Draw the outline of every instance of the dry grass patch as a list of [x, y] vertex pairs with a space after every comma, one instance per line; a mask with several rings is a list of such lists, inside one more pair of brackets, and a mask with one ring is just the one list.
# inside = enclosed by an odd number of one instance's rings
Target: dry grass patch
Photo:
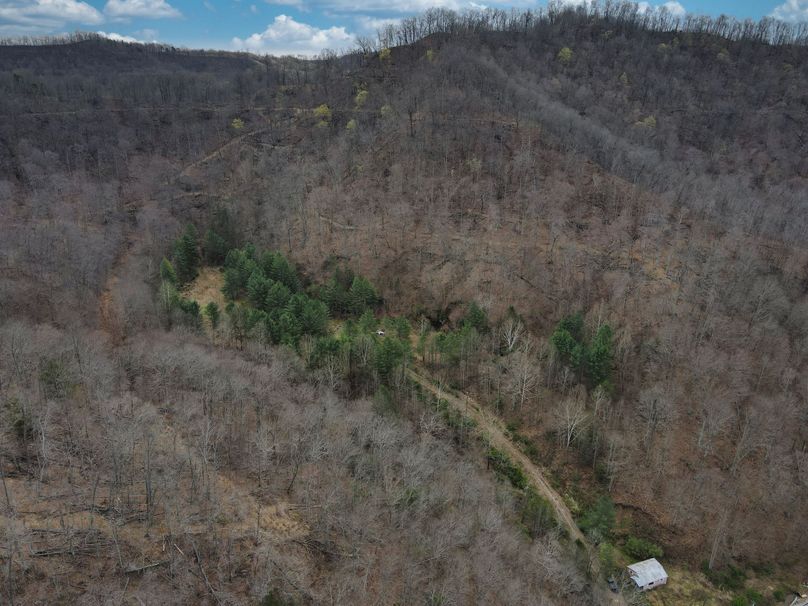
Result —
[[226, 301], [222, 289], [224, 282], [224, 275], [220, 269], [212, 267], [204, 267], [200, 269], [198, 277], [185, 287], [182, 294], [189, 299], [196, 300], [203, 309], [209, 302], [213, 301], [223, 310], [226, 304]]
[[669, 566], [666, 562], [665, 566], [670, 576], [667, 585], [646, 593], [647, 600], [650, 606], [679, 606], [685, 604], [695, 606], [722, 606], [730, 603], [732, 595], [713, 586], [701, 572]]

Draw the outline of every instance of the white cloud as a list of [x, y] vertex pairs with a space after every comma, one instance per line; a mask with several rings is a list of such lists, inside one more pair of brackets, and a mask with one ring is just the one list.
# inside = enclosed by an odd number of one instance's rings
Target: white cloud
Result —
[[661, 7], [666, 9], [672, 15], [676, 17], [682, 17], [686, 15], [686, 10], [683, 5], [679, 2], [675, 1], [667, 1]]
[[659, 10], [664, 9], [671, 15], [675, 17], [684, 17], [687, 12], [684, 6], [679, 1], [670, 1], [658, 6], [652, 6], [648, 1], [642, 1], [637, 4], [637, 8], [638, 12], [643, 13], [650, 11], [653, 12]]
[[390, 25], [396, 26], [400, 24], [401, 20], [394, 18], [376, 18], [365, 15], [361, 15], [355, 18], [358, 29], [363, 33], [374, 33]]
[[808, 0], [785, 0], [787, 1], [773, 9], [771, 16], [784, 21], [795, 22], [808, 22]]
[[121, 42], [134, 43], [143, 43], [144, 41], [138, 39], [130, 36], [123, 35], [116, 33], [112, 32], [96, 31], [97, 34], [110, 40]]
[[177, 18], [183, 16], [180, 12], [169, 4], [164, 0], [108, 0], [103, 12], [111, 17], [118, 19], [136, 17], [151, 19], [168, 18]]
[[344, 27], [333, 27], [326, 29], [322, 29], [296, 21], [291, 17], [279, 14], [263, 33], [255, 33], [245, 39], [234, 37], [230, 45], [237, 50], [244, 50], [256, 53], [266, 53], [278, 55], [300, 55], [313, 56], [325, 49], [340, 50], [349, 48], [355, 43], [355, 36], [347, 31]]
[[103, 15], [93, 7], [85, 2], [77, 0], [0, 0], [0, 23], [0, 32], [7, 33], [16, 31], [33, 34], [44, 33], [60, 29], [67, 24], [82, 24], [95, 25], [104, 22]]

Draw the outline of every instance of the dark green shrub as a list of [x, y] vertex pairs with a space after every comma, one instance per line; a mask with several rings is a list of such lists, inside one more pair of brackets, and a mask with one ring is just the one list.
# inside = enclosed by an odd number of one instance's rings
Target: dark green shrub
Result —
[[527, 487], [520, 500], [520, 519], [522, 524], [528, 533], [532, 538], [537, 538], [545, 534], [556, 525], [555, 513], [549, 502], [540, 495], [531, 487]]
[[218, 306], [214, 301], [210, 301], [205, 307], [204, 310], [205, 314], [208, 318], [211, 324], [212, 328], [217, 329], [221, 315], [220, 310]]
[[581, 374], [593, 388], [600, 385], [610, 394], [614, 389], [611, 381], [613, 362], [613, 329], [607, 324], [600, 326], [594, 336], [588, 341], [584, 331], [583, 315], [579, 313], [562, 319], [557, 326], [551, 337], [551, 341], [561, 360]]
[[598, 544], [611, 536], [611, 532], [615, 522], [615, 511], [614, 504], [608, 496], [602, 496], [597, 500], [593, 506], [586, 511], [580, 519], [578, 524], [582, 531], [586, 533], [595, 544]]
[[397, 498], [395, 502], [396, 508], [403, 509], [413, 506], [420, 499], [420, 491], [414, 487], [408, 487], [402, 491], [400, 495]]
[[729, 590], [739, 590], [743, 588], [746, 579], [746, 575], [744, 571], [734, 566], [730, 565], [722, 569], [710, 569], [708, 563], [704, 562], [702, 567], [702, 571], [711, 583], [718, 588]]
[[661, 547], [647, 540], [633, 536], [629, 536], [623, 548], [624, 552], [628, 555], [637, 560], [645, 560], [651, 558], [658, 558], [662, 557], [664, 552]]
[[611, 575], [615, 570], [614, 547], [609, 542], [604, 542], [599, 545], [598, 555], [602, 570], [605, 575]]
[[527, 479], [522, 469], [513, 463], [506, 454], [493, 447], [489, 447], [486, 457], [489, 465], [499, 475], [509, 481], [513, 487], [521, 490], [527, 487]]
[[275, 590], [270, 590], [261, 601], [260, 606], [295, 606], [294, 600], [286, 598], [280, 595], [280, 593]]
[[197, 301], [184, 298], [180, 298], [178, 301], [178, 308], [182, 314], [181, 319], [184, 324], [194, 327], [199, 326], [200, 320], [200, 307]]

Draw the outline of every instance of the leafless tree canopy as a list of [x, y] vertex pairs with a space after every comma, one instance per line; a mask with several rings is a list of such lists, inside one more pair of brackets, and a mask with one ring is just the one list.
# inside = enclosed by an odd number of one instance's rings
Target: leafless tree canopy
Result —
[[[554, 471], [572, 494], [574, 477], [617, 502], [620, 520], [654, 534], [678, 564], [803, 566], [808, 479], [808, 249], [808, 112], [808, 50], [805, 25], [684, 17], [605, 1], [585, 8], [505, 13], [432, 11], [384, 30], [349, 53], [303, 60], [119, 43], [84, 34], [58, 39], [4, 41], [0, 48], [0, 554], [2, 603], [107, 602], [246, 603], [272, 595], [299, 603], [586, 603], [592, 591], [566, 541], [552, 533], [531, 540], [520, 528], [514, 493], [485, 469], [481, 444], [453, 439], [452, 420], [423, 405], [400, 373], [395, 407], [344, 387], [347, 361], [334, 356], [312, 373], [303, 357], [245, 337], [236, 346], [181, 325], [164, 331], [168, 292], [160, 292], [160, 261], [184, 226], [193, 222], [201, 234], [229, 216], [232, 243], [282, 250], [299, 268], [304, 288], [317, 289], [339, 265], [349, 266], [379, 286], [382, 313], [404, 315], [427, 336], [459, 333], [465, 302], [478, 301], [491, 325], [467, 332], [450, 353], [425, 337], [416, 354], [439, 382], [468, 392], [504, 419], [531, 457]], [[586, 383], [587, 361], [571, 364], [551, 341], [558, 322], [579, 310], [587, 336], [607, 325], [614, 330], [609, 386]]]

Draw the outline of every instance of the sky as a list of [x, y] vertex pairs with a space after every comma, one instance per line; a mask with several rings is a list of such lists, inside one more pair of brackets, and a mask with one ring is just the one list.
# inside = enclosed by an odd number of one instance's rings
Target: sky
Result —
[[[547, 0], [48, 0], [0, 0], [0, 37], [38, 36], [78, 31], [93, 31], [112, 38], [132, 41], [159, 42], [182, 47], [251, 51], [260, 54], [316, 55], [324, 49], [339, 51], [353, 47], [356, 37], [372, 35], [382, 26], [432, 7], [450, 8], [459, 11], [478, 8], [538, 8], [546, 5]], [[808, 0], [650, 0], [638, 3], [644, 10], [659, 10], [662, 6], [675, 15], [688, 13], [713, 15], [726, 14], [742, 19], [769, 16], [791, 22], [808, 21]], [[559, 0], [567, 4], [581, 4], [588, 0]]]

